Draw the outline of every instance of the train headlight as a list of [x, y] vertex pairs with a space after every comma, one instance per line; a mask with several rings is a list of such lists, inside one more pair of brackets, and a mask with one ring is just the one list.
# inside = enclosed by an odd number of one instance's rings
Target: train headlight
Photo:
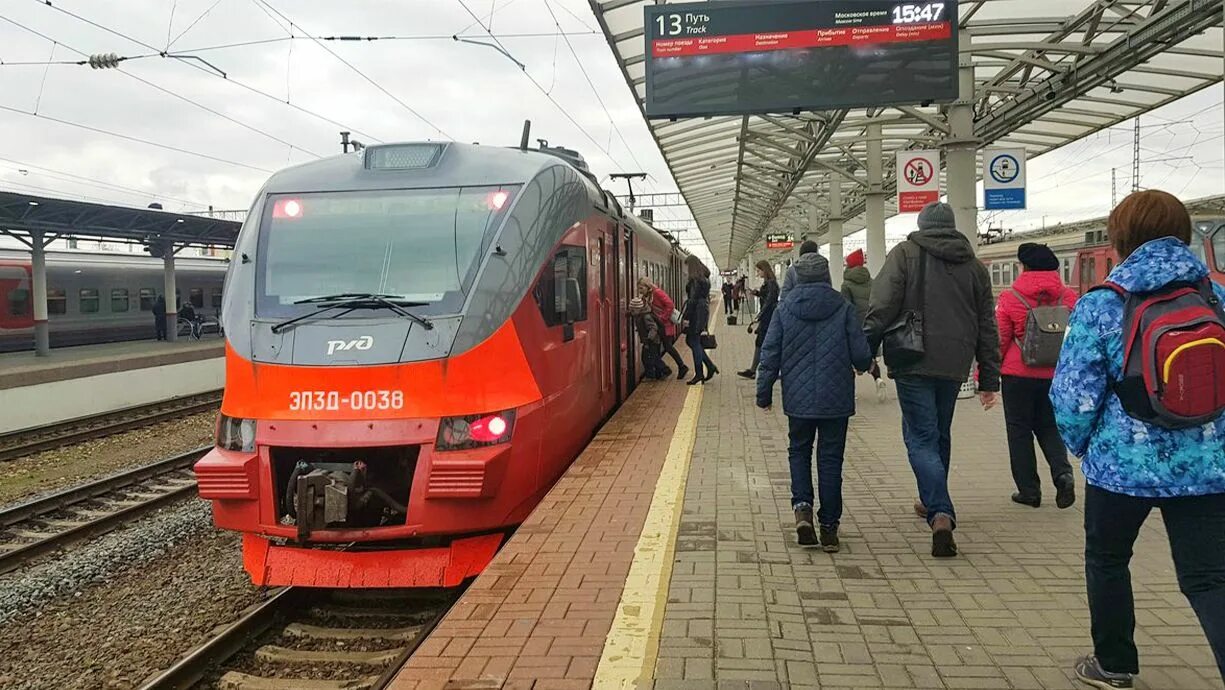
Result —
[[461, 450], [494, 445], [508, 442], [512, 435], [515, 417], [514, 410], [496, 413], [443, 418], [440, 424], [436, 444], [437, 450]]
[[251, 419], [231, 418], [221, 413], [218, 420], [216, 438], [216, 445], [222, 449], [234, 451], [251, 452], [255, 451], [255, 439], [256, 421]]

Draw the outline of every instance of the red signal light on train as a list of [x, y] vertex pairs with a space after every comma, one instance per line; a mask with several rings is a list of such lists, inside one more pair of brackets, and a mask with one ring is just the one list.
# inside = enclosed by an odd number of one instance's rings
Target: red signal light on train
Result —
[[508, 422], [499, 415], [491, 415], [472, 422], [469, 427], [469, 435], [472, 440], [481, 443], [489, 443], [501, 440], [508, 430]]
[[303, 211], [303, 207], [301, 201], [296, 199], [279, 199], [274, 203], [273, 212], [273, 218], [278, 219], [292, 219], [301, 218]]
[[510, 196], [509, 192], [503, 190], [499, 190], [489, 195], [488, 199], [488, 203], [491, 209], [496, 211], [502, 209], [508, 201]]

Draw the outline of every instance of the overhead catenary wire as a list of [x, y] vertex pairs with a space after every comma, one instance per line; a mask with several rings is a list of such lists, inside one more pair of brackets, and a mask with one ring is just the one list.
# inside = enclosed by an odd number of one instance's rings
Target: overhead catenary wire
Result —
[[13, 166], [13, 170], [19, 173], [25, 171], [41, 177], [82, 185], [91, 186], [110, 191], [116, 191], [132, 195], [167, 200], [190, 207], [206, 208], [207, 204], [134, 187], [127, 186], [57, 169], [0, 156], [0, 162], [6, 163]]

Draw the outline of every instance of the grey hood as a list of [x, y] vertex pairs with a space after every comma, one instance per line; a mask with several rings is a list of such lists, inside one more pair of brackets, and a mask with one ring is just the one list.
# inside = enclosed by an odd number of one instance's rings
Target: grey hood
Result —
[[954, 227], [938, 227], [916, 231], [910, 234], [908, 239], [921, 247], [929, 253], [946, 262], [960, 264], [965, 263], [974, 258], [975, 254], [968, 238]]

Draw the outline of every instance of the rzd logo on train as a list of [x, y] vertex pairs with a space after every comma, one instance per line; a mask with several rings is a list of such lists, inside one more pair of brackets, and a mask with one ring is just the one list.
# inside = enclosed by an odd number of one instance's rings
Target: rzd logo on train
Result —
[[371, 349], [374, 343], [372, 336], [367, 335], [351, 340], [331, 340], [327, 341], [327, 355], [330, 356], [339, 351], [359, 350], [363, 351]]

